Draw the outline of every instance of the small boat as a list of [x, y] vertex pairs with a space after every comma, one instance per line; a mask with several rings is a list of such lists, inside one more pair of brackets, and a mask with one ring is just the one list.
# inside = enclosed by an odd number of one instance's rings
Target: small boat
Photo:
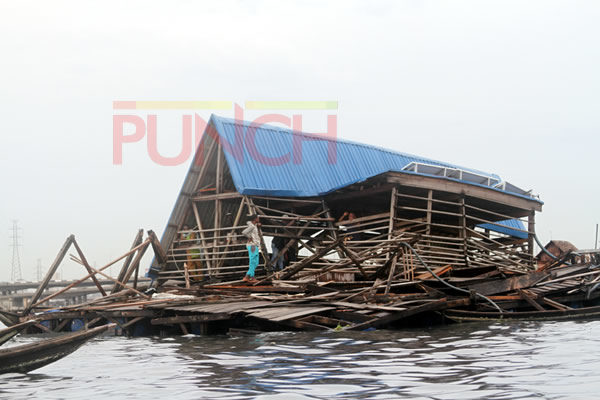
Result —
[[25, 322], [16, 324], [4, 329], [0, 329], [0, 346], [2, 345], [18, 334], [19, 332], [32, 325], [38, 322], [34, 320], [30, 320]]
[[590, 306], [592, 307], [572, 308], [561, 310], [532, 311], [494, 312], [473, 311], [457, 309], [448, 309], [442, 312], [449, 319], [457, 322], [476, 321], [505, 320], [529, 320], [533, 321], [546, 320], [550, 320], [557, 321], [562, 320], [591, 319], [600, 317], [600, 306]]
[[83, 331], [67, 334], [57, 337], [23, 345], [0, 349], [0, 374], [9, 373], [25, 373], [39, 368], [56, 361], [72, 353], [89, 340], [104, 332], [115, 325], [110, 324]]

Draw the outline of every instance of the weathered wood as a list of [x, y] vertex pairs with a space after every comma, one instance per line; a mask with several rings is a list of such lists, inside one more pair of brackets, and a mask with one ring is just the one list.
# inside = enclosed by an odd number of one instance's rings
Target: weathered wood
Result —
[[[202, 223], [196, 204], [192, 202], [192, 207], [199, 233], [202, 245], [202, 249], [205, 255], [204, 260], [207, 269], [209, 273], [213, 270], [212, 265], [212, 259], [214, 256], [214, 248], [211, 252], [211, 250], [206, 237], [205, 230]], [[214, 234], [216, 236], [217, 232], [216, 230]], [[242, 202], [244, 201], [242, 198]]]
[[[116, 280], [118, 281], [122, 281], [124, 277], [133, 258], [133, 252], [127, 256]], [[143, 238], [143, 233], [144, 233], [143, 229], [139, 229], [137, 234], [130, 248], [131, 250], [137, 246], [142, 242]], [[110, 293], [113, 294], [117, 291], [118, 284], [116, 282]]]
[[[232, 240], [233, 232], [230, 232], [227, 236], [225, 248], [223, 251], [223, 255], [220, 260], [216, 268], [217, 269], [216, 273], [223, 265], [225, 260], [225, 256], [228, 251], [229, 248]], [[246, 203], [244, 198], [242, 196], [240, 203], [240, 205], [236, 214], [233, 224], [233, 226], [237, 226], [239, 223]]]
[[540, 271], [542, 272], [533, 272], [525, 275], [499, 280], [472, 285], [467, 288], [483, 295], [490, 295], [508, 292], [513, 290], [527, 288], [538, 282], [542, 279], [546, 278], [549, 274], [546, 272]]
[[58, 254], [52, 264], [48, 270], [45, 277], [34, 294], [29, 301], [27, 306], [23, 309], [23, 315], [28, 314], [31, 309], [36, 305], [43, 292], [46, 288], [52, 277], [53, 277], [67, 252], [74, 239], [74, 235], [70, 235], [66, 240]]
[[406, 186], [427, 189], [431, 189], [439, 191], [465, 195], [504, 205], [516, 210], [511, 218], [518, 218], [526, 215], [531, 210], [542, 211], [542, 204], [532, 198], [531, 200], [514, 196], [510, 194], [487, 188], [470, 185], [466, 185], [461, 182], [456, 182], [445, 179], [395, 172], [389, 172], [387, 178], [388, 182], [393, 183], [397, 183]]
[[102, 287], [100, 283], [92, 272], [92, 270], [77, 242], [73, 237], [72, 243], [74, 246], [76, 250], [79, 255], [81, 263], [86, 269], [88, 273], [92, 274], [91, 277], [91, 278], [101, 294], [104, 298], [107, 295], [105, 291]]
[[[147, 249], [149, 244], [152, 244], [152, 236], [155, 234], [151, 231], [149, 231], [149, 237], [148, 242], [145, 246], [143, 246], [139, 249], [123, 279], [123, 283], [126, 284], [129, 280], [134, 271], [136, 270], [144, 254]], [[159, 253], [159, 249], [163, 249], [160, 246], [155, 249], [155, 255], [157, 254]], [[120, 284], [117, 291], [121, 291], [123, 288]], [[157, 241], [155, 242], [159, 245], [161, 244]], [[152, 235], [150, 235], [150, 232], [152, 232]], [[159, 266], [161, 264], [159, 260]], [[153, 237], [156, 239], [156, 236]], [[157, 255], [157, 259], [159, 256]], [[163, 255], [164, 257], [164, 252]]]
[[[128, 286], [125, 283], [118, 281], [110, 276], [92, 267], [89, 267], [90, 273], [98, 274], [101, 275], [107, 279], [112, 281], [123, 288], [126, 288], [142, 297], [147, 298], [149, 299], [150, 297], [140, 292], [136, 289]], [[71, 257], [72, 260], [80, 264], [83, 264], [81, 260], [74, 257]]]
[[218, 199], [219, 200], [237, 199], [243, 197], [241, 194], [236, 191], [237, 192], [229, 192], [219, 193], [211, 195], [205, 195], [193, 197], [192, 200], [195, 202], [213, 201]]
[[517, 291], [522, 299], [538, 310], [541, 311], [545, 311], [544, 307], [542, 307], [539, 303], [534, 300], [534, 296], [533, 296], [528, 292], [525, 290], [518, 289]]
[[392, 281], [393, 275], [394, 277], [397, 261], [397, 254], [394, 254], [392, 258], [391, 259], [391, 263], [389, 272], [384, 293], [385, 294], [387, 295], [389, 293]]
[[167, 262], [168, 257], [165, 251], [162, 247], [156, 235], [152, 230], [148, 230], [147, 234], [151, 244], [156, 257], [159, 263], [159, 264], [163, 264]]
[[[24, 314], [30, 310], [34, 307], [47, 301], [65, 292], [75, 286], [79, 284], [89, 278], [93, 274], [89, 274], [84, 277], [72, 283], [66, 287], [34, 303], [33, 300], [29, 305]], [[114, 260], [97, 270], [99, 271], [103, 271], [122, 259], [135, 252], [140, 248], [149, 245], [149, 239], [148, 239], [135, 248], [131, 250], [115, 260]], [[64, 249], [66, 254], [68, 247]], [[61, 258], [61, 261], [64, 256], [64, 254]], [[39, 286], [42, 287], [42, 285]]]
[[280, 279], [284, 280], [289, 278], [299, 272], [308, 265], [309, 265], [314, 261], [322, 257], [329, 252], [338, 246], [342, 242], [341, 238], [331, 244], [321, 249], [315, 254], [304, 259], [289, 266], [282, 271], [281, 270]]
[[170, 325], [182, 323], [201, 322], [227, 320], [232, 318], [231, 314], [227, 313], [209, 313], [211, 314], [188, 315], [170, 317], [158, 318], [154, 318], [150, 320], [152, 325]]
[[355, 253], [344, 245], [343, 241], [339, 241], [338, 247], [345, 253], [347, 257], [351, 259], [354, 264], [359, 270], [362, 276], [366, 278], [367, 278], [367, 274], [362, 266], [360, 261]]
[[379, 318], [375, 318], [369, 321], [349, 327], [347, 330], [363, 330], [371, 327], [375, 327], [384, 325], [425, 312], [433, 311], [437, 311], [449, 308], [468, 305], [471, 302], [469, 298], [458, 299], [449, 301], [448, 299], [443, 298], [438, 300], [432, 301], [419, 306], [412, 307], [402, 311], [398, 312]]

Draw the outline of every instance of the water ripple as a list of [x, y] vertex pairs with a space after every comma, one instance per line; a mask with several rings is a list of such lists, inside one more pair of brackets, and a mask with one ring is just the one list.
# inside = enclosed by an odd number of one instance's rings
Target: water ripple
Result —
[[[177, 338], [137, 338], [107, 337], [96, 339], [65, 359], [29, 374], [11, 374], [0, 376], [0, 397], [19, 399], [43, 398], [48, 399], [145, 399], [162, 398], [195, 399], [205, 398], [218, 399], [398, 399], [587, 399], [595, 397], [600, 379], [600, 347], [595, 334], [600, 321], [584, 322], [540, 322], [463, 324], [421, 330], [319, 333], [274, 333], [248, 337], [203, 337], [189, 335]], [[31, 337], [19, 337], [12, 345], [37, 340]]]

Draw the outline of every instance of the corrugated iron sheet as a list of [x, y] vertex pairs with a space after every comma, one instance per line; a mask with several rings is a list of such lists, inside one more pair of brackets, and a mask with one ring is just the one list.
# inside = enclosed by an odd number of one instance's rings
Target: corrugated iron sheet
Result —
[[478, 227], [492, 231], [508, 235], [519, 238], [524, 239], [528, 238], [528, 233], [524, 232], [526, 229], [524, 225], [520, 220], [516, 219], [509, 220], [505, 220], [497, 222], [494, 224], [482, 224], [478, 225]]
[[331, 139], [267, 125], [256, 127], [247, 122], [218, 117], [213, 115], [211, 120], [221, 138], [227, 161], [237, 190], [242, 194], [299, 197], [319, 196], [389, 171], [406, 172], [402, 169], [412, 162], [424, 163], [444, 167], [461, 169], [489, 177], [496, 181], [501, 181], [497, 175], [457, 166], [452, 164], [340, 139]]

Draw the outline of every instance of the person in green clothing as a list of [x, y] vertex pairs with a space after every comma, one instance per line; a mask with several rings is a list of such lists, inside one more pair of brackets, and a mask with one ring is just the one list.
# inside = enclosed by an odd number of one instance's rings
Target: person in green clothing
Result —
[[188, 226], [184, 226], [183, 231], [181, 235], [181, 239], [185, 241], [184, 245], [189, 248], [186, 251], [187, 256], [185, 266], [191, 280], [201, 281], [203, 277], [202, 274], [201, 250], [196, 246], [198, 245], [196, 240], [197, 238], [196, 232], [189, 230]]

